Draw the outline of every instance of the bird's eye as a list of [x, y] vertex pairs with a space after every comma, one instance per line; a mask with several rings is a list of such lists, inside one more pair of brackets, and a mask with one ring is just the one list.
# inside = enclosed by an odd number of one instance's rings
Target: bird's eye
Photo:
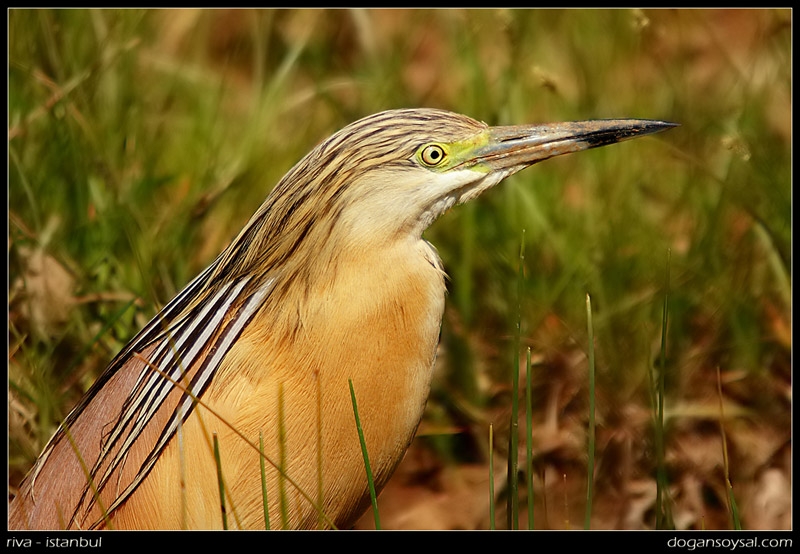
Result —
[[431, 167], [436, 166], [442, 163], [446, 156], [444, 148], [436, 144], [431, 144], [424, 147], [421, 151], [419, 157], [424, 164]]

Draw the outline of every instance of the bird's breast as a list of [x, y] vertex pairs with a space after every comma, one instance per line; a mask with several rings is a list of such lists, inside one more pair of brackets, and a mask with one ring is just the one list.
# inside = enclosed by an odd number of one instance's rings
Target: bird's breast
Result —
[[418, 424], [428, 395], [444, 306], [444, 276], [435, 253], [427, 243], [417, 241], [377, 251], [377, 255], [341, 262], [337, 268], [335, 278], [322, 290], [317, 304], [309, 309], [303, 325], [308, 348], [320, 356], [311, 365], [318, 366], [323, 382], [333, 389], [331, 393], [346, 396], [342, 399], [351, 413], [347, 384], [352, 381], [364, 427], [371, 425], [378, 431], [375, 442], [396, 441], [396, 445], [385, 445], [388, 450], [406, 446]]
[[[341, 257], [320, 276], [287, 295], [279, 306], [267, 306], [250, 324], [227, 357], [205, 400], [251, 441], [258, 442], [262, 433], [268, 457], [282, 461], [293, 481], [308, 491], [316, 491], [321, 480], [325, 497], [322, 502], [337, 523], [347, 522], [363, 505], [368, 488], [349, 387], [351, 382], [373, 472], [379, 487], [386, 482], [403, 455], [422, 417], [430, 386], [444, 305], [444, 274], [436, 253], [424, 240], [408, 241]], [[247, 450], [229, 449], [229, 474], [242, 476], [241, 490], [258, 490], [257, 461]], [[298, 508], [293, 526], [316, 522], [316, 512]]]

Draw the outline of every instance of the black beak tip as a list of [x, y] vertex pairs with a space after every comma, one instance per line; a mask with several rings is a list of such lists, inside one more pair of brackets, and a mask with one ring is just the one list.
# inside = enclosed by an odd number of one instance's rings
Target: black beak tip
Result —
[[654, 121], [655, 125], [660, 129], [658, 130], [662, 129], [666, 130], [667, 129], [681, 126], [681, 124], [679, 123], [667, 121]]
[[590, 144], [592, 148], [599, 146], [621, 142], [633, 138], [652, 134], [668, 130], [668, 129], [680, 126], [680, 124], [668, 121], [654, 120], [620, 120], [620, 124], [601, 130], [588, 133], [580, 137], [582, 141]]

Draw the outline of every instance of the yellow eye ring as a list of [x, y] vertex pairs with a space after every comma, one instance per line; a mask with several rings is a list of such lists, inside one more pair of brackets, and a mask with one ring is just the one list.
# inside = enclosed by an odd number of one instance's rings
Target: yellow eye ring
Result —
[[446, 159], [446, 152], [443, 147], [437, 144], [429, 144], [422, 148], [419, 156], [421, 161], [426, 165], [431, 167], [439, 165]]

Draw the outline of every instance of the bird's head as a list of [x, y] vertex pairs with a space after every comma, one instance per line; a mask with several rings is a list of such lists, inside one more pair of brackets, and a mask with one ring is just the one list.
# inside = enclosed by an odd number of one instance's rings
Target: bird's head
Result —
[[298, 189], [318, 198], [319, 206], [342, 218], [342, 223], [368, 234], [382, 232], [407, 232], [417, 236], [449, 208], [474, 198], [519, 170], [552, 157], [614, 143], [664, 130], [676, 125], [662, 121], [630, 119], [597, 120], [537, 125], [490, 126], [459, 114], [433, 109], [406, 109], [381, 112], [352, 123], [319, 145], [290, 172], [274, 192], [297, 198], [301, 194]]
[[532, 125], [490, 126], [459, 114], [435, 109], [401, 109], [381, 112], [361, 119], [345, 127], [318, 145], [292, 168], [276, 186], [237, 240], [249, 243], [240, 267], [276, 267], [287, 256], [305, 250], [308, 255], [323, 259], [324, 249], [341, 250], [342, 244], [359, 245], [367, 242], [392, 240], [398, 237], [419, 239], [423, 231], [450, 207], [468, 201], [521, 169], [552, 157], [614, 143], [668, 129], [677, 124], [662, 121], [631, 119], [615, 119]]

